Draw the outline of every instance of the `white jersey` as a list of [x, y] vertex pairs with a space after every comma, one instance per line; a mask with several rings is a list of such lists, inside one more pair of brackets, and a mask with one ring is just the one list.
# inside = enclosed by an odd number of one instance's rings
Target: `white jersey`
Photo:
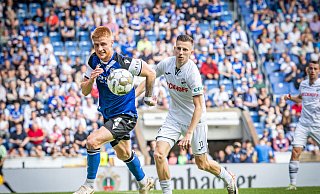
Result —
[[187, 63], [185, 64], [179, 69], [176, 68], [176, 57], [170, 57], [165, 59], [160, 62], [155, 66], [155, 70], [158, 78], [161, 74], [165, 76], [171, 99], [170, 107], [168, 117], [170, 117], [182, 124], [190, 125], [191, 121], [195, 107], [193, 101], [193, 96], [202, 95], [202, 110], [203, 110], [200, 122], [202, 123], [206, 121], [206, 110], [203, 93], [203, 87], [200, 73], [195, 63], [189, 59]]
[[299, 88], [300, 94], [302, 97], [302, 112], [299, 121], [303, 126], [320, 126], [320, 78], [316, 80], [314, 84], [310, 86], [309, 83], [309, 79], [302, 81]]

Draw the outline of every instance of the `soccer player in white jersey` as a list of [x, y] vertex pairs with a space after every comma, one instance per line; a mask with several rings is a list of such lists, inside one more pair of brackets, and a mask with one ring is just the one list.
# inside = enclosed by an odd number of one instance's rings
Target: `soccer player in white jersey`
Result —
[[[193, 52], [193, 39], [187, 35], [179, 35], [177, 39], [174, 49], [175, 56], [164, 59], [155, 66], [157, 77], [164, 75], [166, 79], [171, 98], [171, 102], [168, 115], [165, 122], [159, 130], [156, 139], [157, 141], [154, 156], [158, 175], [163, 194], [172, 194], [171, 179], [167, 159], [168, 154], [171, 149], [183, 134], [184, 138], [178, 144], [181, 149], [188, 149], [191, 145], [195, 158], [195, 162], [199, 169], [209, 172], [222, 179], [226, 183], [229, 194], [237, 194], [238, 191], [234, 175], [228, 172], [216, 162], [208, 159], [207, 154], [208, 150], [207, 143], [207, 136], [206, 109], [204, 101], [203, 88], [201, 77], [198, 69], [195, 63], [189, 59]], [[135, 90], [138, 97], [143, 91], [144, 85], [142, 84]]]
[[302, 101], [302, 112], [294, 134], [293, 147], [292, 153], [289, 165], [290, 184], [286, 190], [296, 190], [297, 175], [299, 168], [299, 159], [302, 151], [306, 144], [308, 136], [311, 136], [320, 146], [320, 88], [319, 69], [320, 67], [319, 62], [310, 62], [307, 68], [308, 77], [309, 78], [301, 82], [299, 89], [299, 94], [296, 96], [292, 96], [288, 94], [282, 97], [286, 100], [290, 100], [297, 103]]

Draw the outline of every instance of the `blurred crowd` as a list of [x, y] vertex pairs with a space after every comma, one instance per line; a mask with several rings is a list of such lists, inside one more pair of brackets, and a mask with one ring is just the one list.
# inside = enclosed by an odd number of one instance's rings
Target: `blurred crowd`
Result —
[[[0, 134], [4, 139], [10, 156], [64, 156], [71, 157], [85, 154], [86, 138], [91, 131], [99, 128], [103, 123], [103, 119], [97, 110], [98, 91], [95, 86], [88, 98], [81, 94], [79, 86], [86, 68], [85, 64], [92, 50], [91, 45], [90, 34], [97, 26], [104, 25], [112, 29], [115, 38], [114, 50], [127, 56], [144, 59], [148, 64], [156, 64], [165, 57], [171, 56], [175, 39], [178, 35], [186, 33], [194, 38], [195, 50], [192, 60], [197, 64], [202, 75], [206, 91], [205, 95], [207, 107], [229, 108], [234, 107], [259, 113], [259, 122], [264, 124], [263, 138], [272, 151], [285, 150], [282, 146], [273, 146], [281, 141], [281, 130], [286, 132], [283, 138], [290, 144], [290, 135], [294, 129], [293, 125], [297, 120], [301, 111], [301, 105], [288, 106], [284, 101], [275, 101], [266, 88], [264, 76], [257, 62], [257, 57], [263, 57], [265, 61], [277, 62], [272, 53], [281, 53], [283, 63], [290, 64], [283, 53], [287, 47], [279, 46], [276, 41], [287, 41], [300, 47], [297, 52], [302, 55], [312, 52], [311, 58], [319, 57], [319, 50], [313, 45], [319, 36], [318, 4], [310, 4], [311, 1], [274, 1], [270, 8], [265, 0], [251, 1], [244, 1], [254, 16], [254, 22], [249, 24], [249, 31], [242, 27], [237, 20], [233, 20], [229, 1], [211, 0], [168, 1], [164, 0], [124, 1], [114, 0], [94, 1], [82, 0], [44, 1], [40, 0], [23, 3], [19, 1], [7, 0], [0, 3], [0, 32], [1, 36], [0, 77]], [[168, 109], [170, 99], [166, 87], [166, 82], [160, 78], [156, 84], [155, 93], [159, 98], [157, 108]], [[248, 45], [251, 38], [258, 44], [258, 54]], [[300, 71], [288, 76], [292, 80], [300, 73], [304, 73], [304, 69], [300, 67]], [[184, 162], [193, 160], [178, 157], [177, 162]], [[138, 98], [137, 106], [144, 109], [143, 104]], [[288, 31], [287, 22], [291, 23], [293, 31]], [[299, 70], [292, 65], [293, 72]], [[180, 155], [190, 155], [182, 151]], [[246, 150], [247, 146], [239, 146]], [[288, 72], [288, 68], [281, 68]], [[304, 9], [298, 9], [300, 5]]]

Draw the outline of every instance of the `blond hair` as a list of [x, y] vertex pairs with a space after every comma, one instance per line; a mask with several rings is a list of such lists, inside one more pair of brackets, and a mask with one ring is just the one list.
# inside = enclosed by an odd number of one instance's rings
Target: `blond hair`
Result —
[[108, 27], [102, 26], [100, 26], [96, 28], [93, 32], [91, 36], [92, 39], [95, 39], [106, 36], [107, 37], [112, 37], [112, 32]]

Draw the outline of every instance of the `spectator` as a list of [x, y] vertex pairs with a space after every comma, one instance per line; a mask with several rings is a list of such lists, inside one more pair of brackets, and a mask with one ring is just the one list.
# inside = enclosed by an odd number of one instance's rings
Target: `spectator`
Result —
[[180, 150], [178, 158], [178, 163], [176, 164], [183, 165], [187, 164], [188, 161], [187, 152], [185, 149], [184, 149], [180, 149]]
[[241, 151], [241, 161], [245, 163], [256, 163], [257, 161], [257, 154], [251, 142], [249, 141], [247, 141], [245, 145], [245, 149], [244, 147]]
[[248, 24], [249, 28], [253, 35], [254, 40], [256, 40], [259, 35], [262, 34], [262, 31], [264, 28], [263, 22], [259, 19], [259, 17], [258, 13], [254, 13], [253, 18], [253, 20]]
[[74, 21], [69, 19], [66, 19], [65, 24], [62, 20], [61, 23], [61, 28], [60, 33], [61, 31], [61, 37], [63, 42], [70, 41], [76, 40], [75, 39], [76, 32], [74, 26]]
[[3, 139], [7, 139], [9, 136], [10, 135], [9, 130], [9, 123], [7, 119], [6, 118], [5, 114], [0, 112], [0, 137], [5, 138]]
[[172, 151], [170, 151], [168, 162], [169, 165], [176, 165], [178, 163], [178, 159], [174, 152]]
[[288, 34], [288, 33], [293, 31], [294, 27], [294, 25], [291, 21], [291, 16], [289, 15], [288, 14], [285, 18], [285, 22], [282, 22], [280, 26], [282, 32], [286, 34]]
[[42, 157], [45, 155], [44, 148], [44, 144], [46, 136], [45, 132], [40, 127], [37, 122], [32, 123], [30, 130], [29, 128], [27, 132], [27, 133], [29, 140], [32, 145], [33, 146], [31, 151], [30, 156], [37, 157]]
[[255, 90], [253, 87], [249, 87], [248, 93], [247, 91], [244, 95], [244, 103], [243, 101], [244, 106], [248, 107], [250, 111], [254, 110], [255, 111], [258, 107], [258, 101]]
[[240, 25], [236, 25], [236, 30], [231, 33], [231, 39], [233, 44], [237, 44], [236, 43], [238, 39], [242, 40], [242, 42], [248, 43], [247, 35], [246, 34], [244, 30], [243, 31]]
[[285, 73], [285, 80], [286, 82], [290, 82], [295, 76], [296, 74], [296, 67], [295, 63], [291, 61], [290, 56], [286, 56], [285, 60], [279, 65], [281, 65], [280, 67], [280, 71], [284, 73]]
[[218, 107], [222, 107], [224, 104], [224, 102], [228, 102], [229, 98], [229, 96], [227, 92], [225, 90], [225, 85], [220, 85], [219, 90], [216, 92], [214, 94], [213, 100], [216, 106]]
[[15, 127], [15, 131], [10, 134], [9, 145], [10, 149], [10, 153], [9, 151], [10, 156], [18, 156], [23, 157], [27, 156], [30, 152], [33, 144], [29, 143], [29, 138], [26, 133], [21, 124], [17, 124]]
[[241, 148], [241, 144], [239, 142], [235, 142], [233, 146], [234, 147], [234, 151], [231, 156], [231, 163], [238, 163], [242, 162], [241, 159], [241, 152], [240, 154]]
[[209, 80], [213, 79], [218, 80], [219, 76], [219, 71], [216, 63], [213, 61], [211, 56], [208, 56], [206, 59], [206, 61], [202, 63], [200, 70], [200, 73], [204, 76], [205, 76], [204, 80], [209, 79]]
[[280, 54], [285, 52], [286, 50], [286, 46], [283, 41], [280, 35], [276, 35], [276, 37], [273, 43], [272, 44], [273, 51], [274, 53], [278, 53]]
[[147, 36], [142, 37], [138, 42], [137, 47], [137, 49], [140, 53], [141, 52], [146, 49], [148, 50], [152, 50], [152, 43], [149, 41]]
[[232, 65], [227, 57], [226, 56], [223, 60], [223, 62], [219, 62], [218, 68], [219, 70], [218, 69], [220, 76], [220, 80], [227, 79], [231, 79], [232, 71]]
[[86, 152], [86, 146], [87, 138], [88, 134], [85, 131], [85, 127], [83, 125], [79, 125], [77, 128], [77, 130], [75, 134], [74, 135], [74, 141], [78, 148], [79, 148], [79, 152], [83, 154]]
[[284, 152], [288, 151], [289, 147], [289, 142], [287, 138], [285, 138], [284, 132], [282, 129], [278, 134], [278, 136], [273, 139], [273, 149], [276, 151], [280, 152]]
[[33, 23], [36, 27], [39, 32], [45, 32], [45, 19], [41, 8], [37, 8], [36, 13], [32, 18]]
[[257, 159], [258, 163], [268, 163], [273, 162], [273, 155], [272, 148], [266, 144], [265, 140], [264, 139], [260, 139], [259, 143], [260, 144], [256, 146], [257, 155], [258, 161]]
[[46, 22], [48, 31], [50, 32], [54, 32], [58, 31], [59, 25], [59, 19], [57, 15], [55, 13], [54, 9], [51, 9], [49, 13], [49, 16], [46, 17]]
[[19, 102], [15, 101], [17, 102], [14, 102], [13, 108], [10, 112], [9, 119], [10, 128], [11, 127], [15, 125], [20, 123], [20, 125], [23, 121], [23, 114], [22, 110], [23, 111]]

